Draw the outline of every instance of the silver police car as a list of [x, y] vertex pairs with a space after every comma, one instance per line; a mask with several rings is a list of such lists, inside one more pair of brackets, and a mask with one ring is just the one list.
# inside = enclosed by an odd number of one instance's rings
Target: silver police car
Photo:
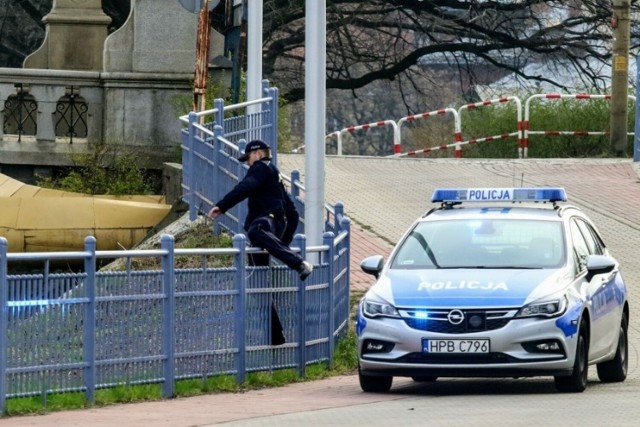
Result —
[[387, 392], [391, 387], [394, 376], [410, 377], [417, 381], [433, 381], [440, 377], [514, 377], [553, 376], [557, 390], [563, 392], [581, 392], [586, 388], [589, 365], [596, 365], [599, 379], [604, 382], [624, 382], [627, 372], [629, 307], [626, 288], [618, 262], [610, 255], [594, 224], [577, 208], [566, 204], [566, 194], [563, 188], [470, 188], [468, 189], [436, 189], [431, 200], [439, 205], [417, 220], [399, 241], [386, 264], [380, 255], [368, 257], [360, 263], [363, 270], [378, 279], [358, 304], [357, 326], [360, 386], [366, 392]]

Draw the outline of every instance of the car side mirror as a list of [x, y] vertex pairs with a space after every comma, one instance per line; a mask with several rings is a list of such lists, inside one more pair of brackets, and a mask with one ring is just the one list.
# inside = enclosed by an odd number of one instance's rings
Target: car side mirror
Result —
[[589, 255], [586, 261], [586, 265], [587, 273], [586, 280], [589, 281], [595, 276], [601, 274], [605, 274], [613, 271], [615, 267], [616, 263], [614, 259], [608, 256], [604, 255]]
[[384, 260], [383, 256], [379, 255], [375, 255], [366, 258], [360, 262], [360, 267], [365, 273], [373, 275], [377, 280], [384, 265]]

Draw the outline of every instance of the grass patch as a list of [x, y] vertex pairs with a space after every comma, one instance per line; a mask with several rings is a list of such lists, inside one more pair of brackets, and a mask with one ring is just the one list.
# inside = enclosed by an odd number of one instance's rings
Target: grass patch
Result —
[[42, 396], [37, 396], [13, 398], [6, 400], [6, 407], [5, 415], [9, 416], [24, 415], [32, 415], [58, 411], [63, 410], [71, 410], [88, 408], [89, 404], [84, 395], [78, 391], [71, 393], [65, 393]]
[[145, 385], [137, 385], [131, 386], [127, 385], [123, 385], [112, 388], [100, 390], [96, 391], [96, 405], [103, 406], [118, 403], [126, 403], [159, 400], [163, 399], [162, 392], [162, 386], [159, 384], [147, 384]]

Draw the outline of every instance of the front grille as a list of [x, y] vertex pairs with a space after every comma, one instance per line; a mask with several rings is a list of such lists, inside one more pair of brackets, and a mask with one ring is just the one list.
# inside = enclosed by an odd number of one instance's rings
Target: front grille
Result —
[[401, 310], [402, 317], [406, 324], [413, 329], [429, 332], [448, 334], [458, 334], [480, 332], [499, 329], [505, 326], [513, 317], [516, 311], [507, 309], [501, 310], [455, 310], [457, 314], [462, 313], [464, 319], [458, 324], [452, 323], [449, 319], [452, 310], [436, 310], [427, 309], [423, 310]]
[[495, 364], [516, 363], [521, 361], [516, 358], [502, 353], [474, 354], [466, 354], [462, 355], [452, 354], [440, 354], [418, 353], [410, 353], [396, 360], [398, 363], [419, 364], [469, 364], [473, 365], [490, 364]]

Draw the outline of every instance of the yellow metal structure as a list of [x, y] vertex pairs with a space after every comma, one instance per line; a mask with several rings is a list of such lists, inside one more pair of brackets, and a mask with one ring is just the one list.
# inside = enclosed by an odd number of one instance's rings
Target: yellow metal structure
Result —
[[91, 235], [97, 238], [97, 250], [129, 249], [141, 241], [152, 228], [162, 221], [171, 210], [171, 206], [166, 204], [163, 196], [110, 196], [106, 195], [94, 196], [78, 193], [47, 189], [26, 184], [0, 173], [0, 235], [8, 239], [10, 252], [33, 252], [83, 250], [85, 237]]

